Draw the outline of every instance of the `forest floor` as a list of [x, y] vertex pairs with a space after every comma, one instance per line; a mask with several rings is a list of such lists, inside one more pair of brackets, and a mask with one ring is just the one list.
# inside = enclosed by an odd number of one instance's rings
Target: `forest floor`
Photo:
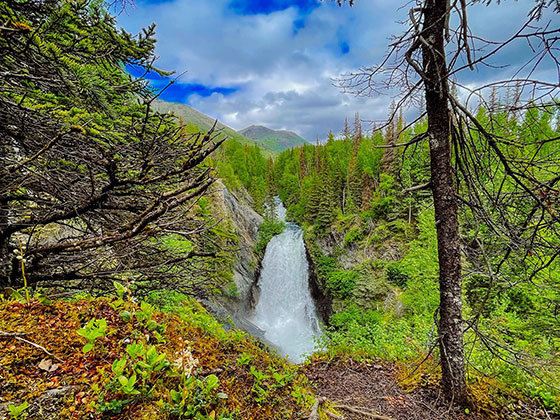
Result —
[[431, 419], [452, 420], [476, 420], [485, 418], [466, 413], [462, 410], [451, 407], [443, 401], [435, 390], [417, 389], [411, 392], [405, 392], [397, 382], [397, 368], [393, 365], [386, 363], [373, 364], [357, 362], [350, 360], [324, 361], [313, 362], [305, 371], [306, 375], [312, 383], [318, 396], [328, 398], [345, 420], [369, 420], [373, 418], [381, 419], [410, 420], [427, 420]]
[[[502, 419], [515, 420], [554, 418], [536, 406], [499, 392], [496, 381], [482, 381], [472, 389], [477, 401], [470, 411], [449, 406], [438, 393], [437, 363], [408, 371], [404, 366], [380, 361], [359, 362], [348, 358], [315, 356], [302, 365], [292, 365], [265, 350], [262, 345], [241, 332], [227, 331], [196, 302], [182, 299], [175, 304], [173, 313], [160, 312], [154, 306], [126, 301], [121, 296], [108, 299], [83, 298], [72, 301], [41, 302], [35, 299], [27, 303], [12, 299], [0, 300], [0, 419], [23, 418], [42, 420], [106, 418], [144, 420], [179, 418], [263, 420], [267, 419], [330, 420], [470, 420]], [[93, 348], [85, 351], [90, 338]]]
[[395, 365], [386, 362], [372, 363], [357, 362], [350, 359], [337, 359], [333, 360], [317, 360], [305, 367], [304, 372], [311, 382], [317, 396], [327, 399], [340, 417], [345, 420], [481, 420], [490, 419], [552, 419], [549, 414], [537, 408], [525, 406], [517, 406], [514, 411], [504, 406], [499, 413], [479, 413], [455, 407], [445, 402], [437, 389], [419, 387], [407, 392], [399, 384], [399, 373], [401, 369]]

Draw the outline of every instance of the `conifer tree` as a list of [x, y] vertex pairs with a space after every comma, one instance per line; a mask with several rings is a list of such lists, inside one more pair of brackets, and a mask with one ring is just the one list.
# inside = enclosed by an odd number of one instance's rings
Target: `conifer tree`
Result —
[[345, 119], [344, 126], [343, 130], [342, 135], [344, 139], [349, 139], [352, 137], [350, 127], [349, 128], [348, 118], [346, 117]]
[[355, 147], [359, 147], [359, 145], [361, 141], [363, 136], [362, 131], [362, 126], [358, 112], [357, 111], [355, 115], [354, 128], [354, 133], [353, 140], [356, 145]]
[[[22, 1], [0, 3], [0, 209], [0, 288], [22, 286], [23, 266], [14, 256], [14, 251], [23, 252], [27, 283], [33, 287], [56, 287], [98, 291], [111, 287], [113, 280], [130, 281], [138, 291], [167, 287], [194, 294], [203, 293], [211, 279], [204, 258], [216, 255], [216, 248], [202, 240], [206, 222], [195, 214], [194, 206], [214, 182], [203, 162], [222, 143], [212, 130], [205, 134], [186, 134], [173, 117], [153, 112], [151, 106], [155, 98], [145, 80], [133, 78], [124, 71], [127, 64], [141, 70], [169, 74], [153, 68], [154, 26], [147, 27], [137, 38], [120, 29], [99, 1]], [[176, 240], [173, 244], [167, 240], [174, 235]], [[175, 243], [184, 244], [179, 250]]]

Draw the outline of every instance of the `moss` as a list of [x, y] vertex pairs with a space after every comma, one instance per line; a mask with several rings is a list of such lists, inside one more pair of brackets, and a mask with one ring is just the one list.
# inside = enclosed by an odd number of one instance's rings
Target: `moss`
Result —
[[[297, 368], [264, 349], [244, 333], [235, 330], [227, 331], [205, 310], [195, 301], [179, 294], [166, 292], [152, 295], [150, 301], [164, 303], [164, 312], [145, 304], [139, 305], [119, 298], [103, 299], [83, 298], [72, 301], [56, 301], [47, 307], [34, 298], [28, 305], [12, 300], [5, 300], [0, 303], [0, 330], [14, 335], [3, 335], [0, 356], [0, 403], [18, 404], [24, 400], [35, 406], [45, 404], [45, 391], [70, 386], [70, 395], [62, 400], [59, 414], [69, 418], [102, 418], [102, 408], [116, 413], [114, 418], [148, 418], [152, 419], [191, 418], [178, 416], [178, 404], [173, 403], [172, 392], [185, 388], [185, 379], [192, 376], [195, 385], [186, 393], [185, 404], [195, 407], [200, 419], [278, 419], [304, 416], [308, 409], [310, 399], [306, 379], [297, 372]], [[120, 388], [114, 370], [113, 362], [123, 359], [127, 360], [125, 372], [131, 373], [134, 360], [126, 351], [131, 343], [140, 345], [147, 349], [151, 347], [167, 361], [162, 369], [153, 372], [143, 381], [138, 377], [135, 387], [141, 393], [128, 395]], [[86, 353], [81, 350], [87, 341], [75, 332], [93, 318], [107, 320], [108, 333], [95, 340], [94, 349]], [[218, 378], [216, 389], [206, 392], [204, 386], [214, 374]], [[51, 372], [40, 367], [39, 363], [47, 358], [57, 366]], [[251, 363], [241, 366], [236, 361], [242, 353], [250, 355]], [[267, 374], [267, 378], [258, 382], [250, 369], [256, 369]], [[26, 337], [44, 349], [23, 342], [15, 337]], [[187, 359], [192, 361], [192, 369], [187, 373], [185, 365]], [[301, 390], [309, 397], [303, 400], [295, 395]], [[131, 318], [121, 316], [123, 310], [134, 314]], [[257, 399], [256, 385], [263, 391]], [[277, 381], [278, 376], [288, 378], [281, 383]]]

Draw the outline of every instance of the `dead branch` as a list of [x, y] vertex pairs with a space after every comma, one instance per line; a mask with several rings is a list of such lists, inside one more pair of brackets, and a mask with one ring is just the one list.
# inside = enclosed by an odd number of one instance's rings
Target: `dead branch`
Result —
[[335, 405], [334, 408], [339, 409], [345, 410], [350, 412], [368, 417], [375, 420], [395, 420], [394, 418], [382, 415], [377, 414], [369, 411], [365, 411], [365, 409], [353, 407], [346, 405]]
[[11, 337], [15, 339], [23, 342], [33, 346], [41, 350], [47, 354], [48, 355], [60, 361], [61, 362], [65, 362], [61, 358], [55, 355], [50, 352], [44, 347], [38, 344], [24, 338], [20, 337], [20, 333], [10, 333], [2, 331], [0, 331], [0, 336], [4, 336]]

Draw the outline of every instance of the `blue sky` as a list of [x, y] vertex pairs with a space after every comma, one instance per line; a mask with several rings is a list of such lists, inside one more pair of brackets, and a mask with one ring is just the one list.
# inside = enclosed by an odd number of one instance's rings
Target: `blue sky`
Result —
[[[353, 8], [346, 6], [339, 8], [333, 1], [298, 0], [137, 0], [136, 4], [118, 16], [119, 24], [129, 32], [136, 33], [154, 21], [157, 25], [157, 67], [186, 73], [162, 95], [162, 99], [188, 104], [236, 129], [242, 129], [252, 124], [261, 124], [276, 129], [290, 129], [310, 140], [325, 138], [329, 130], [340, 132], [346, 118], [353, 120], [356, 111], [364, 121], [381, 121], [386, 117], [392, 95], [361, 97], [341, 93], [333, 83], [333, 79], [364, 66], [370, 66], [380, 62], [393, 35], [402, 33], [404, 27], [399, 22], [406, 20], [408, 8], [400, 7], [409, 3], [384, 0], [357, 0]], [[505, 1], [500, 6], [477, 4], [470, 7], [470, 23], [475, 34], [500, 41], [515, 31], [533, 4], [533, 0]], [[511, 67], [499, 69], [483, 67], [460, 76], [465, 84], [472, 85], [507, 76], [527, 54], [527, 46], [516, 46], [504, 51], [503, 56], [511, 62]], [[167, 82], [156, 74], [150, 74], [150, 82], [157, 89]], [[405, 115], [413, 116], [416, 110], [409, 109]]]

